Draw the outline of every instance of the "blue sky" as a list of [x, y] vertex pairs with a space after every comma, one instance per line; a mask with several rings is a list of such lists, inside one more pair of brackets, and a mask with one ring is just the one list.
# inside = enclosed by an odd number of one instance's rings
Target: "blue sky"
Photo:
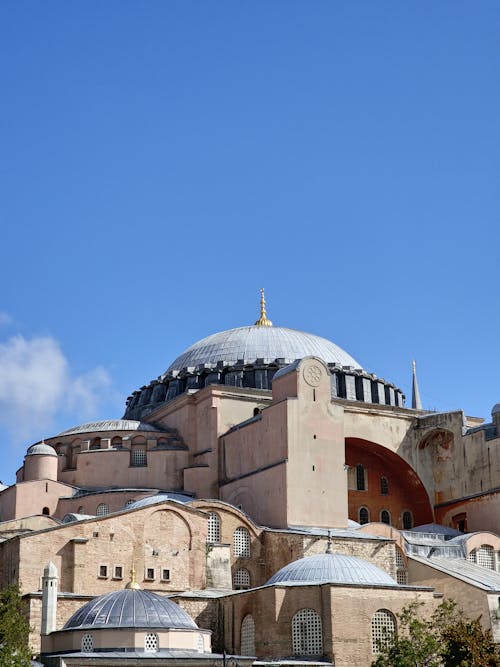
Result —
[[10, 484], [28, 445], [88, 419], [121, 417], [126, 395], [163, 372], [172, 359], [193, 342], [213, 332], [254, 322], [258, 315], [259, 287], [266, 286], [269, 316], [275, 323], [329, 337], [355, 357], [366, 369], [397, 384], [410, 396], [411, 359], [416, 358], [424, 407], [442, 410], [462, 408], [469, 414], [486, 417], [500, 397], [498, 344], [500, 120], [500, 5], [496, 0], [476, 2], [322, 1], [92, 1], [81, 2], [4, 0], [0, 7], [0, 222], [1, 226], [0, 301], [0, 440], [3, 450], [0, 478]]

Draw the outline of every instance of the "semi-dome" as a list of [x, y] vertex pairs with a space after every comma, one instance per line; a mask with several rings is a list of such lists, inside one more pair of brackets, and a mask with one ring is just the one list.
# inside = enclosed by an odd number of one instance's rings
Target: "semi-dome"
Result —
[[326, 553], [302, 558], [287, 565], [269, 579], [267, 584], [325, 583], [371, 585], [398, 586], [397, 582], [386, 572], [369, 561], [356, 557], [333, 553]]
[[361, 368], [360, 364], [346, 352], [331, 341], [316, 335], [283, 327], [253, 325], [227, 330], [213, 334], [195, 343], [174, 360], [165, 373], [166, 374], [186, 368], [223, 362], [232, 365], [242, 360], [246, 363], [254, 363], [258, 360], [263, 360], [266, 364], [281, 358], [286, 364], [308, 356], [316, 356], [328, 363], [352, 367], [357, 369]]
[[178, 493], [161, 493], [149, 496], [148, 496], [132, 502], [126, 505], [124, 509], [130, 510], [144, 507], [160, 503], [168, 500], [184, 504], [191, 502], [193, 498], [187, 495]]
[[144, 422], [138, 420], [124, 419], [109, 420], [90, 422], [78, 425], [59, 433], [57, 437], [62, 436], [84, 433], [97, 432], [122, 431], [130, 431], [134, 430], [139, 431], [160, 432], [164, 430], [160, 427]]
[[26, 456], [39, 455], [46, 455], [53, 456], [57, 457], [57, 453], [54, 448], [44, 442], [43, 442], [32, 445], [28, 448]]
[[82, 606], [66, 623], [63, 629], [110, 628], [129, 628], [198, 629], [197, 625], [181, 607], [166, 597], [157, 594], [150, 591], [133, 588], [129, 588], [101, 595]]

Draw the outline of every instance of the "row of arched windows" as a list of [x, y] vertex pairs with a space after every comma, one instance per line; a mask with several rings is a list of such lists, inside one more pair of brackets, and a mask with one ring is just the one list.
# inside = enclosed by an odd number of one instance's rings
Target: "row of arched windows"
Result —
[[[403, 530], [411, 530], [413, 527], [413, 518], [412, 514], [409, 510], [405, 510], [402, 514], [402, 526]], [[361, 506], [358, 511], [358, 522], [361, 524], [365, 524], [370, 522], [370, 510], [365, 506]], [[384, 509], [379, 512], [379, 521], [388, 525], [392, 524], [391, 515], [389, 510]]]
[[[235, 558], [241, 557], [246, 558], [250, 558], [250, 535], [247, 528], [241, 526], [236, 528], [233, 534], [233, 554]], [[209, 512], [208, 520], [207, 543], [219, 543], [221, 540], [221, 520], [218, 514], [214, 512]]]
[[[309, 608], [302, 608], [292, 617], [291, 628], [292, 649], [295, 656], [314, 656], [318, 657], [323, 655], [323, 646], [322, 623], [320, 615], [314, 610]], [[371, 626], [372, 654], [380, 652], [381, 648], [391, 642], [395, 636], [397, 630], [396, 619], [393, 613], [386, 609], [379, 609], [372, 615]], [[255, 655], [255, 629], [254, 618], [250, 615], [246, 615], [242, 621], [240, 633], [240, 654], [245, 655]]]

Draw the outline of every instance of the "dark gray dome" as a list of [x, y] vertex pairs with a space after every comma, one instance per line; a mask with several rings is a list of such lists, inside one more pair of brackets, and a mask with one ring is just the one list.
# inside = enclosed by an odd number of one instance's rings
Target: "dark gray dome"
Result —
[[215, 364], [221, 361], [231, 365], [243, 360], [247, 363], [253, 363], [258, 359], [263, 359], [267, 364], [279, 358], [283, 359], [288, 363], [309, 356], [316, 356], [328, 363], [361, 368], [358, 362], [346, 352], [329, 340], [315, 335], [292, 329], [281, 327], [252, 325], [216, 333], [197, 342], [180, 355], [168, 368], [165, 374], [204, 364]]
[[397, 582], [383, 570], [372, 563], [357, 557], [340, 554], [325, 553], [303, 558], [286, 565], [269, 579], [267, 584], [314, 583], [329, 583], [371, 585], [398, 586]]
[[172, 628], [197, 629], [197, 625], [181, 607], [167, 598], [149, 591], [137, 589], [124, 589], [100, 596], [83, 605], [67, 622], [63, 629], [106, 628]]

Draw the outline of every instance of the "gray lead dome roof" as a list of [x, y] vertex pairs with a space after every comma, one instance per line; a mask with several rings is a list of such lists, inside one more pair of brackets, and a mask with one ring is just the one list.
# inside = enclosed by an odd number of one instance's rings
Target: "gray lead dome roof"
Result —
[[251, 363], [263, 358], [266, 364], [280, 358], [289, 363], [307, 356], [316, 356], [328, 363], [335, 363], [356, 368], [361, 368], [358, 362], [346, 352], [329, 340], [315, 335], [283, 327], [253, 325], [237, 328], [213, 334], [197, 342], [180, 355], [168, 368], [165, 374], [188, 367], [194, 367], [204, 364], [215, 364], [221, 361], [231, 365], [243, 360], [247, 363]]
[[99, 596], [82, 606], [66, 623], [63, 629], [104, 628], [172, 628], [197, 629], [197, 625], [181, 607], [167, 598], [146, 590], [130, 589], [124, 589]]
[[383, 570], [372, 563], [357, 557], [340, 554], [325, 553], [300, 559], [285, 566], [268, 580], [267, 584], [321, 583], [398, 586], [397, 582]]

